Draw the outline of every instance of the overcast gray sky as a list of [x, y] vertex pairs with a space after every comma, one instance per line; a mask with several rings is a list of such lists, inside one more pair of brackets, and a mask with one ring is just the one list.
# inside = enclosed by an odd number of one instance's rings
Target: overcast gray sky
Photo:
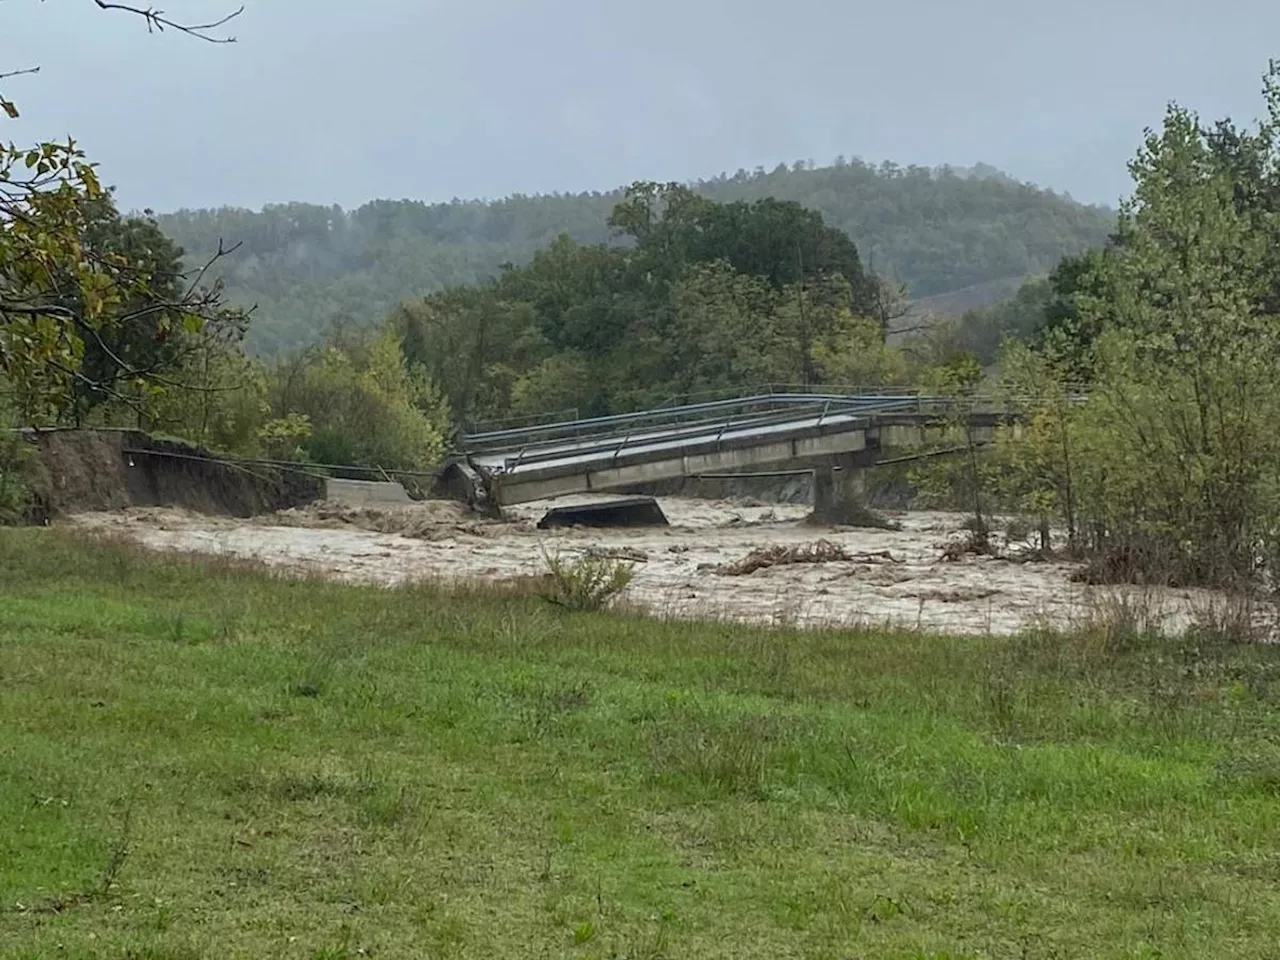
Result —
[[[8, 80], [4, 90], [24, 110], [21, 121], [0, 121], [0, 137], [21, 140], [71, 133], [83, 143], [127, 208], [238, 205], [297, 200], [353, 206], [373, 198], [446, 199], [607, 188], [637, 179], [683, 180], [803, 158], [826, 163], [839, 154], [880, 162], [969, 165], [979, 160], [1090, 202], [1114, 203], [1127, 189], [1126, 165], [1146, 125], [1156, 125], [1173, 98], [1208, 116], [1251, 120], [1261, 111], [1260, 80], [1269, 56], [1280, 56], [1280, 4], [1272, 0], [1075, 0], [1070, 4], [1029, 0], [651, 0], [640, 4], [597, 0], [248, 0], [232, 46], [214, 46], [172, 33], [152, 37], [135, 17], [98, 11], [90, 0], [0, 0], [0, 71], [40, 63], [41, 75]], [[239, 0], [170, 0], [162, 5], [172, 16], [196, 19], [231, 10]]]

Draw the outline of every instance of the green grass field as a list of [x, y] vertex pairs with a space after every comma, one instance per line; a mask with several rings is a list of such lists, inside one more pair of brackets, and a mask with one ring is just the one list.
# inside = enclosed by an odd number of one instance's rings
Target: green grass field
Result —
[[1280, 650], [1202, 641], [1161, 642], [1101, 633], [978, 641], [886, 632], [799, 633], [566, 612], [529, 596], [363, 588], [280, 580], [244, 567], [152, 557], [109, 545], [81, 545], [55, 530], [0, 531], [0, 956], [11, 957], [223, 958], [467, 957], [674, 958], [1280, 957]]

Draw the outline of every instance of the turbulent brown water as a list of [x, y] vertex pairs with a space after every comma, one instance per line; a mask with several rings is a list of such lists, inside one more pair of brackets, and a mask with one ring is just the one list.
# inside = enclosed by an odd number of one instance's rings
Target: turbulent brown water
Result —
[[[1174, 632], [1211, 599], [1196, 591], [1093, 588], [1071, 582], [1072, 564], [1025, 562], [974, 556], [943, 560], [944, 548], [960, 536], [961, 516], [923, 512], [898, 515], [902, 531], [818, 528], [804, 523], [806, 506], [665, 499], [660, 502], [672, 525], [666, 528], [538, 531], [534, 525], [549, 504], [528, 504], [510, 510], [507, 521], [487, 521], [467, 514], [454, 503], [436, 502], [372, 509], [323, 504], [246, 521], [152, 508], [80, 515], [67, 521], [83, 529], [123, 535], [152, 549], [214, 554], [255, 560], [288, 571], [391, 586], [413, 581], [494, 581], [545, 573], [544, 551], [570, 558], [590, 551], [617, 552], [636, 559], [634, 579], [623, 599], [635, 608], [658, 615], [811, 626], [894, 625], [963, 634], [1006, 634], [1039, 624], [1068, 629], [1087, 622], [1120, 596]], [[820, 539], [828, 540], [856, 559], [777, 565], [735, 577], [717, 570], [760, 548], [806, 545]]]

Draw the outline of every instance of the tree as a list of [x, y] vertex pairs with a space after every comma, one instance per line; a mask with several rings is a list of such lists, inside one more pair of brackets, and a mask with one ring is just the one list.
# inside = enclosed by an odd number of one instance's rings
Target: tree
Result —
[[546, 249], [538, 252], [525, 268], [505, 270], [496, 285], [497, 294], [504, 300], [525, 302], [532, 306], [538, 330], [551, 347], [593, 354], [603, 353], [617, 346], [628, 334], [636, 317], [643, 314], [647, 283], [642, 280], [637, 284], [627, 251], [600, 246], [581, 246], [565, 235], [561, 235]]
[[[217, 287], [202, 286], [209, 264], [179, 285], [162, 255], [133, 262], [128, 250], [103, 241], [100, 228], [111, 220], [109, 195], [102, 188], [94, 167], [70, 138], [66, 143], [46, 142], [27, 148], [0, 143], [0, 373], [27, 421], [53, 418], [71, 407], [78, 396], [101, 395], [141, 410], [150, 399], [144, 389], [177, 385], [144, 360], [140, 365], [111, 349], [120, 339], [135, 340], [134, 327], [148, 325], [161, 340], [178, 328], [197, 335], [209, 322], [225, 320], [226, 311]], [[239, 10], [210, 24], [181, 24], [152, 9], [94, 0], [98, 8], [138, 14], [152, 30], [174, 29], [212, 42], [227, 42], [215, 32], [238, 14]], [[0, 111], [12, 118], [20, 112], [14, 101], [0, 93]], [[21, 68], [0, 73], [1, 81], [39, 68]], [[86, 368], [85, 360], [96, 353], [103, 362]], [[226, 254], [220, 247], [211, 262]]]
[[[1274, 465], [1280, 452], [1271, 423], [1280, 410], [1274, 372], [1280, 362], [1280, 322], [1262, 310], [1275, 277], [1270, 271], [1270, 251], [1278, 239], [1273, 221], [1259, 218], [1237, 203], [1237, 178], [1218, 161], [1193, 113], [1173, 106], [1160, 133], [1150, 132], [1131, 168], [1135, 181], [1134, 198], [1122, 208], [1117, 243], [1104, 264], [1112, 298], [1105, 311], [1085, 305], [1081, 317], [1104, 328], [1096, 399], [1120, 446], [1141, 456], [1140, 475], [1112, 476], [1107, 494], [1122, 505], [1137, 533], [1165, 537], [1183, 576], [1217, 582], [1248, 576], [1258, 550], [1274, 536]], [[1267, 88], [1271, 122], [1260, 131], [1270, 170], [1280, 158], [1272, 137], [1280, 118], [1280, 98], [1274, 67]]]
[[556, 411], [592, 416], [639, 408], [701, 393], [750, 389], [766, 383], [820, 383], [842, 378], [875, 384], [903, 379], [906, 367], [898, 351], [885, 346], [877, 306], [893, 296], [893, 287], [863, 273], [850, 239], [796, 205], [771, 202], [720, 205], [683, 186], [640, 183], [615, 207], [611, 223], [630, 236], [630, 245], [584, 245], [562, 234], [523, 266], [507, 265], [496, 279], [478, 286], [453, 287], [397, 309], [392, 320], [410, 364], [421, 364], [448, 397], [455, 419], [464, 425]]
[[192, 340], [180, 353], [173, 375], [185, 389], [167, 390], [156, 399], [148, 421], [155, 427], [213, 449], [246, 454], [260, 452], [262, 429], [270, 413], [267, 379], [261, 364], [245, 356], [237, 343], [229, 343], [213, 336], [203, 336]]
[[[74, 382], [70, 414], [79, 424], [97, 407], [111, 402], [110, 391], [128, 391], [130, 384], [143, 383], [152, 396], [174, 391], [235, 392], [244, 386], [240, 378], [215, 383], [207, 375], [214, 366], [227, 372], [242, 365], [209, 364], [208, 357], [239, 351], [249, 320], [243, 311], [215, 307], [207, 311], [198, 325], [184, 323], [183, 315], [173, 305], [183, 300], [182, 250], [160, 230], [153, 218], [119, 216], [109, 195], [86, 210], [85, 242], [96, 258], [117, 257], [137, 276], [147, 278], [128, 292], [131, 299], [118, 306], [121, 319], [105, 325], [85, 342], [79, 379]], [[76, 313], [81, 308], [73, 291], [61, 304]], [[211, 400], [207, 396], [199, 402], [209, 407]]]
[[1033, 350], [1024, 340], [1007, 340], [1000, 359], [1000, 388], [1009, 409], [1019, 417], [1015, 424], [998, 428], [991, 471], [997, 497], [1003, 506], [1037, 519], [1042, 552], [1051, 550], [1051, 527], [1059, 519], [1065, 525], [1069, 550], [1079, 547], [1077, 474], [1081, 460], [1080, 421], [1076, 405], [1062, 370], [1042, 353]]
[[873, 318], [856, 316], [843, 309], [828, 330], [810, 347], [818, 383], [845, 388], [906, 383], [908, 375], [906, 357], [900, 349], [885, 343], [879, 321]]
[[278, 365], [271, 379], [271, 409], [275, 423], [308, 424], [308, 431], [294, 430], [304, 453], [314, 462], [378, 466], [390, 470], [420, 470], [438, 462], [444, 452], [449, 420], [447, 403], [421, 367], [407, 364], [396, 329], [389, 325], [379, 331], [336, 338], [305, 353], [293, 363]]
[[1046, 355], [1052, 357], [1072, 379], [1083, 384], [1092, 381], [1096, 373], [1096, 353], [1097, 341], [1105, 328], [1124, 322], [1110, 310], [1115, 298], [1110, 286], [1113, 276], [1106, 262], [1117, 244], [1123, 242], [1117, 235], [1111, 248], [1102, 248], [1064, 259], [1050, 274], [1040, 314], [1038, 326], [1029, 331], [1030, 337]]
[[578, 353], [570, 351], [549, 355], [535, 367], [517, 378], [512, 385], [510, 411], [514, 416], [561, 419], [576, 419], [584, 414], [583, 402], [590, 402], [597, 393], [598, 387], [589, 359]]
[[856, 247], [845, 232], [825, 225], [822, 215], [795, 202], [766, 198], [751, 202], [714, 203], [680, 184], [633, 183], [609, 219], [610, 226], [634, 238], [639, 253], [633, 264], [638, 272], [667, 286], [675, 282], [688, 265], [723, 260], [739, 273], [764, 279], [776, 292], [798, 283], [842, 276], [846, 282], [850, 308], [874, 316], [879, 291], [864, 272]]
[[1008, 339], [1031, 340], [1039, 335], [1046, 322], [1046, 311], [1054, 294], [1049, 278], [1037, 278], [1023, 284], [1013, 297], [988, 307], [967, 311], [951, 325], [950, 339], [955, 351], [974, 353], [985, 367], [996, 361], [1003, 343]]
[[673, 289], [673, 319], [668, 343], [671, 375], [669, 394], [675, 397], [687, 397], [711, 391], [732, 391], [765, 383], [771, 378], [770, 357], [773, 336], [772, 321], [773, 296], [764, 281], [740, 273], [724, 260], [690, 266]]
[[871, 289], [870, 301], [871, 305], [871, 316], [877, 321], [881, 340], [886, 340], [893, 329], [894, 321], [904, 318], [910, 313], [911, 301], [906, 285], [874, 272], [870, 272], [868, 279]]
[[505, 299], [493, 286], [477, 288], [454, 288], [396, 310], [391, 322], [400, 339], [407, 363], [421, 367], [427, 376], [440, 387], [458, 424], [501, 417], [509, 410], [515, 381], [547, 355], [547, 345], [537, 327], [535, 307], [522, 301]]
[[[1280, 557], [1280, 440], [1273, 426], [1280, 416], [1280, 318], [1274, 313], [1280, 281], [1280, 224], [1273, 214], [1280, 157], [1280, 68], [1273, 64], [1263, 84], [1268, 116], [1255, 131], [1239, 131], [1225, 122], [1206, 129], [1190, 110], [1171, 105], [1160, 131], [1148, 131], [1131, 167], [1134, 195], [1121, 207], [1117, 231], [1106, 251], [1067, 261], [1055, 273], [1037, 360], [1021, 354], [1023, 388], [1048, 395], [1025, 425], [1023, 446], [1005, 464], [1014, 492], [1065, 512], [1068, 527], [1106, 556], [1125, 558], [1111, 564], [1113, 575], [1168, 582], [1242, 586], [1254, 583], [1259, 564], [1273, 566]], [[1063, 404], [1067, 381], [1082, 376], [1090, 380], [1087, 404]]]

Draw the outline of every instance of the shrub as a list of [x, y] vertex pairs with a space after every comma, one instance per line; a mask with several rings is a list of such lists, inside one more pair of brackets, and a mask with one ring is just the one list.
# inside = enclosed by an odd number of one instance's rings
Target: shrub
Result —
[[548, 601], [574, 611], [590, 611], [602, 609], [629, 585], [633, 577], [633, 566], [626, 562], [608, 558], [585, 556], [569, 561], [543, 550], [543, 554], [548, 570], [548, 591], [543, 595]]

